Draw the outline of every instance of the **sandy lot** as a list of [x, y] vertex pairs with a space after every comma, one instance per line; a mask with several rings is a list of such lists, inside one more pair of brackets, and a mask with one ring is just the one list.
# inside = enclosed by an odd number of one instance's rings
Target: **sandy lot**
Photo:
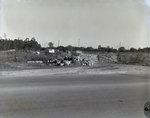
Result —
[[119, 65], [111, 64], [113, 65], [99, 65], [89, 66], [73, 67], [66, 67], [62, 68], [61, 66], [61, 68], [57, 67], [59, 68], [43, 69], [38, 69], [22, 70], [18, 70], [12, 71], [14, 70], [8, 71], [0, 71], [0, 77], [10, 77], [14, 76], [12, 77], [23, 76], [35, 76], [46, 75], [50, 75], [67, 74], [113, 74], [117, 73], [124, 74], [122, 73], [135, 74], [145, 74], [143, 73], [148, 74], [146, 73], [150, 74], [150, 67], [143, 66], [127, 65], [121, 65], [117, 64]]

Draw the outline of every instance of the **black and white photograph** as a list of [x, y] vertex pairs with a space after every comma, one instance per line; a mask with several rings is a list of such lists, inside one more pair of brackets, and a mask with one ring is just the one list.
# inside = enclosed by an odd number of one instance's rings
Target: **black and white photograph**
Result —
[[149, 118], [150, 116], [150, 0], [0, 0], [0, 118]]

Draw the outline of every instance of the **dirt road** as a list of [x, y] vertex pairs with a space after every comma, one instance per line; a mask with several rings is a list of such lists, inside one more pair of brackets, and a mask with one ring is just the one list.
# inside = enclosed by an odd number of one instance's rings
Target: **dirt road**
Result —
[[125, 65], [99, 65], [95, 66], [96, 65], [92, 66], [88, 66], [74, 67], [66, 67], [46, 69], [38, 69], [22, 70], [18, 70], [4, 71], [0, 71], [0, 77], [17, 76], [37, 76], [44, 75], [67, 74], [106, 74], [123, 73], [128, 73], [132, 74], [134, 73], [138, 74], [145, 73], [150, 73], [150, 67], [142, 66]]

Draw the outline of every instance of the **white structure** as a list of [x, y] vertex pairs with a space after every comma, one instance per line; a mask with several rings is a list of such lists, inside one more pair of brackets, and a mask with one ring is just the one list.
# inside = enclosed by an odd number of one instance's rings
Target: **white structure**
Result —
[[82, 54], [82, 51], [78, 50], [75, 52], [78, 54]]
[[55, 50], [53, 49], [49, 49], [48, 52], [51, 53], [55, 53]]

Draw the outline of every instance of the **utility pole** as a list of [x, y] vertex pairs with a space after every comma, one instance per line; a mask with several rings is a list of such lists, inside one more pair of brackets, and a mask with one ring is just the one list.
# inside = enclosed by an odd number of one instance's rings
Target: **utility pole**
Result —
[[60, 39], [59, 41], [58, 39], [58, 47], [59, 45]]
[[78, 47], [80, 47], [80, 38], [78, 41]]
[[4, 35], [4, 39], [7, 39], [7, 36], [5, 32]]
[[117, 60], [118, 64], [120, 61], [120, 50], [119, 50], [121, 46], [121, 41], [118, 47], [118, 49]]

